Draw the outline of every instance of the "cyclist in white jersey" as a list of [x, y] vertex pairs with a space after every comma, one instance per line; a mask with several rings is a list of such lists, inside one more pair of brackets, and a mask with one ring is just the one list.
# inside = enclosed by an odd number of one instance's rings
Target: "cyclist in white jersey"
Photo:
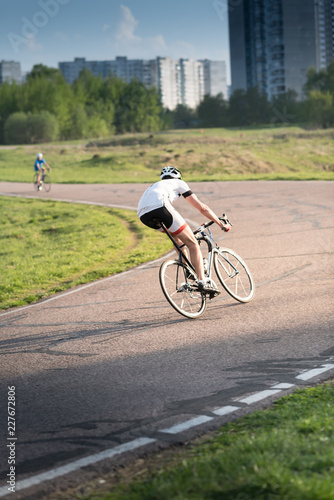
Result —
[[181, 178], [181, 173], [177, 168], [170, 166], [162, 168], [160, 181], [150, 186], [144, 193], [139, 202], [137, 212], [140, 219], [147, 226], [157, 230], [163, 231], [158, 221], [162, 221], [178, 245], [185, 244], [189, 250], [190, 255], [190, 259], [196, 271], [198, 279], [198, 286], [201, 291], [205, 293], [212, 293], [213, 289], [209, 282], [205, 280], [202, 255], [197, 241], [192, 231], [181, 215], [177, 212], [173, 206], [173, 202], [182, 195], [185, 199], [203, 215], [214, 222], [225, 231], [229, 231], [231, 228], [230, 224], [223, 223], [209, 207], [200, 201], [196, 195], [191, 191], [189, 187]]

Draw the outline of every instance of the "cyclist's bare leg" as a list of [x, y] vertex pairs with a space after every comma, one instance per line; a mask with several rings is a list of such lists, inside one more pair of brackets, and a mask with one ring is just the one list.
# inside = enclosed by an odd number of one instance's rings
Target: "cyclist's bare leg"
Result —
[[190, 255], [190, 260], [194, 267], [199, 280], [204, 280], [204, 272], [202, 254], [198, 243], [192, 231], [188, 225], [187, 225], [185, 229], [180, 233], [176, 236], [173, 237], [178, 245], [184, 243], [189, 251]]

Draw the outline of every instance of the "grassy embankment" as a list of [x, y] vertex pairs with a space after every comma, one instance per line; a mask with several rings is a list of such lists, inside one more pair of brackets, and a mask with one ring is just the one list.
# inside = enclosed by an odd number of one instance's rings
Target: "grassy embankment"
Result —
[[1, 274], [0, 293], [0, 309], [27, 304], [41, 298], [77, 285], [117, 273], [152, 259], [170, 250], [170, 242], [160, 234], [150, 230], [140, 223], [135, 212], [84, 205], [79, 205], [42, 200], [22, 199], [15, 199], [8, 197], [0, 197], [0, 270]]
[[183, 130], [162, 132], [153, 135], [145, 134], [132, 134], [121, 136], [115, 136], [107, 140], [86, 142], [80, 141], [70, 144], [50, 144], [39, 146], [22, 146], [11, 149], [0, 149], [0, 181], [32, 182], [35, 153], [40, 149], [44, 152], [46, 159], [53, 168], [52, 181], [58, 183], [109, 183], [132, 182], [155, 182], [162, 165], [172, 164], [180, 168], [187, 181], [220, 180], [334, 180], [334, 129], [320, 130], [307, 130], [297, 127], [273, 128], [236, 130], [226, 129]]
[[258, 411], [226, 425], [210, 436], [203, 437], [200, 441], [169, 453], [163, 452], [145, 460], [139, 460], [131, 468], [104, 476], [104, 486], [98, 483], [89, 485], [70, 492], [68, 497], [84, 500], [164, 500], [276, 500], [330, 500], [334, 498], [334, 407], [332, 403], [334, 395], [334, 384], [326, 384], [313, 388], [300, 390], [275, 402], [271, 408], [263, 411]]

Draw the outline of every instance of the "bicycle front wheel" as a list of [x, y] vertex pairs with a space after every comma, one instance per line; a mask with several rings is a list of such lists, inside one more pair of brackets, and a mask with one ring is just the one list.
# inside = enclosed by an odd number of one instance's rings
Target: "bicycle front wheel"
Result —
[[251, 301], [254, 295], [254, 284], [250, 273], [244, 261], [236, 253], [231, 250], [223, 248], [215, 249], [214, 264], [215, 271], [220, 282], [226, 291], [235, 299], [243, 303]]
[[167, 300], [174, 309], [182, 315], [188, 318], [196, 318], [204, 313], [206, 306], [206, 296], [202, 294], [193, 286], [195, 283], [195, 278], [184, 264], [176, 260], [171, 260], [163, 263], [160, 268], [159, 278], [161, 287]]
[[45, 174], [42, 181], [41, 186], [42, 184], [42, 190], [46, 190], [44, 191], [49, 192], [51, 188], [51, 182], [49, 176], [46, 174]]

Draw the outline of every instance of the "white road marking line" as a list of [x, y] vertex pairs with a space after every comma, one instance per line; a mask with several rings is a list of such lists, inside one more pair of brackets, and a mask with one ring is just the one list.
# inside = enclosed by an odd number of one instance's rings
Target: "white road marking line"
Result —
[[[128, 451], [132, 451], [148, 444], [155, 442], [157, 439], [142, 437], [115, 447], [110, 449], [105, 450], [99, 453], [85, 457], [76, 461], [29, 478], [16, 483], [16, 491], [18, 491], [33, 486], [37, 485], [45, 481], [50, 480], [77, 470], [83, 467], [94, 464], [100, 461]], [[9, 494], [8, 487], [0, 487], [0, 497]]]
[[240, 407], [234, 406], [223, 406], [223, 407], [215, 409], [212, 413], [219, 416], [223, 416], [227, 414], [231, 413], [239, 409], [240, 409]]
[[300, 375], [296, 376], [297, 379], [306, 381], [307, 380], [325, 372], [329, 370], [334, 369], [334, 364], [326, 364], [325, 366], [324, 364], [321, 368], [317, 368], [301, 373]]
[[[105, 459], [114, 457], [115, 455], [134, 450], [140, 447], [158, 441], [155, 439], [142, 437], [96, 454], [83, 458], [69, 464], [51, 470], [21, 481], [16, 484], [16, 491], [24, 489], [64, 475], [77, 470], [81, 468], [98, 462]], [[242, 399], [236, 400], [243, 403], [251, 404], [278, 393], [283, 389], [288, 389], [294, 386], [294, 384], [284, 383], [278, 383], [270, 389], [264, 390]], [[212, 420], [215, 418], [204, 415], [200, 415], [187, 421], [159, 431], [171, 434], [176, 434]], [[297, 376], [296, 379], [307, 380], [327, 371], [334, 368], [334, 364], [324, 364], [321, 368], [309, 370]], [[227, 405], [220, 408], [215, 409], [212, 413], [218, 416], [222, 416], [240, 409], [240, 407]], [[4, 486], [0, 488], [0, 498], [9, 494], [8, 486]]]
[[264, 390], [247, 397], [242, 399], [238, 399], [237, 401], [240, 402], [245, 403], [250, 405], [251, 404], [271, 396], [280, 392], [282, 391], [279, 389], [275, 390], [269, 389], [268, 390]]
[[279, 384], [272, 386], [271, 389], [288, 389], [294, 387], [295, 384], [285, 383], [279, 383]]
[[159, 432], [162, 432], [172, 434], [176, 434], [180, 432], [184, 431], [196, 426], [200, 425], [213, 419], [215, 417], [204, 416], [206, 415], [200, 415], [184, 422], [179, 424], [177, 424], [169, 428], [160, 430]]

